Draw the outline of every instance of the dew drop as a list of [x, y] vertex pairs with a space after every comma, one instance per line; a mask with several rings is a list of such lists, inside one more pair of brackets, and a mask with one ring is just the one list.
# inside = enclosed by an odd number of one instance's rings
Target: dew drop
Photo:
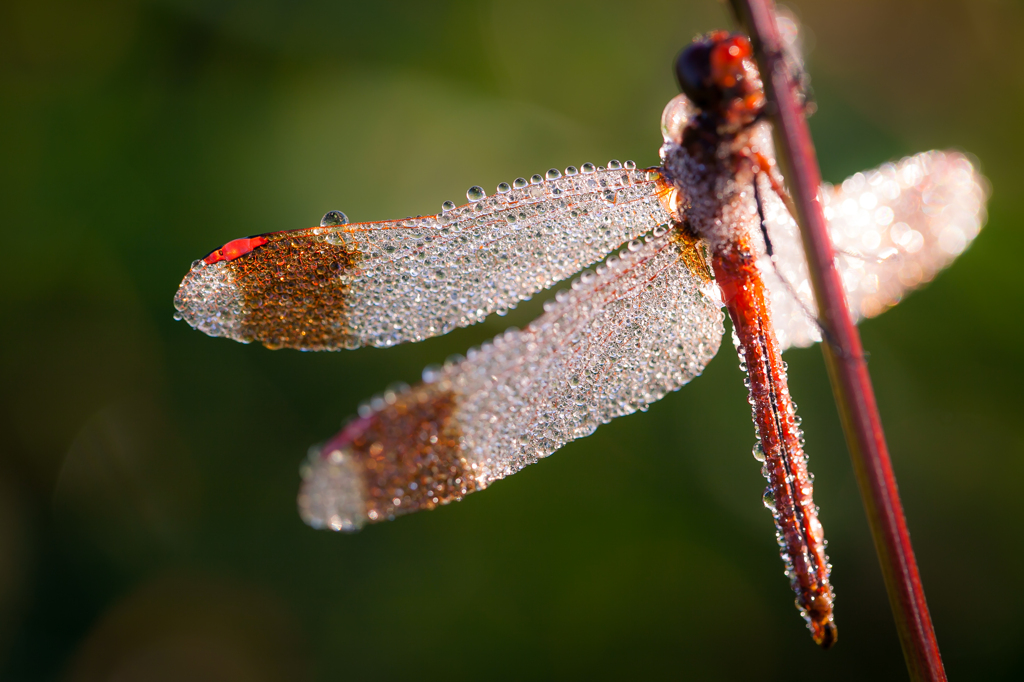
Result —
[[776, 511], [776, 506], [775, 497], [773, 492], [770, 488], [766, 488], [763, 497], [763, 503], [765, 507], [775, 514]]
[[[436, 364], [431, 364], [424, 368], [422, 375], [422, 379], [424, 383], [433, 383], [440, 379], [442, 372], [442, 367]], [[360, 416], [364, 416], [361, 410], [360, 412]]]
[[525, 178], [521, 177], [515, 179], [513, 183], [513, 187], [519, 189], [526, 187], [529, 183]]
[[511, 186], [505, 182], [501, 182], [497, 187], [497, 191], [499, 194], [503, 194], [507, 193], [511, 190]]
[[610, 170], [618, 170], [622, 167], [621, 163], [617, 160], [613, 159], [608, 162], [607, 167]]
[[760, 462], [765, 462], [765, 454], [762, 446], [760, 442], [757, 442], [753, 447], [752, 454], [755, 459]]
[[551, 168], [546, 172], [545, 177], [548, 180], [552, 180], [560, 178], [562, 174], [559, 170], [555, 168]]
[[469, 200], [474, 202], [479, 201], [486, 197], [486, 194], [482, 187], [478, 186], [471, 186], [467, 191], [466, 195]]
[[320, 226], [323, 227], [335, 226], [347, 224], [349, 221], [348, 217], [343, 212], [335, 210], [325, 213], [320, 222]]
[[442, 212], [447, 212], [453, 210], [455, 207], [455, 203], [449, 200], [442, 203]]
[[636, 168], [636, 164], [633, 160], [628, 160], [624, 163], [623, 167], [628, 170], [632, 170]]
[[565, 176], [574, 176], [578, 174], [578, 169], [574, 166], [568, 166], [565, 170]]
[[593, 164], [588, 162], [583, 164], [581, 168], [581, 172], [585, 174], [589, 174], [595, 172], [596, 168]]
[[544, 181], [542, 176], [538, 174], [534, 174], [530, 179], [530, 183], [536, 185], [536, 184], [540, 184]]

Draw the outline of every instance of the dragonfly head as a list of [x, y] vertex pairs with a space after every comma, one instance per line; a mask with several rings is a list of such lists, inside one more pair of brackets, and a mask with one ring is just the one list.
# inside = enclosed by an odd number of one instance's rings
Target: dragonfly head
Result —
[[717, 31], [698, 38], [681, 52], [676, 63], [676, 75], [682, 92], [697, 106], [720, 126], [724, 124], [727, 128], [738, 130], [753, 123], [764, 108], [765, 102], [763, 86], [753, 59], [753, 53], [749, 39], [745, 36], [724, 31]]

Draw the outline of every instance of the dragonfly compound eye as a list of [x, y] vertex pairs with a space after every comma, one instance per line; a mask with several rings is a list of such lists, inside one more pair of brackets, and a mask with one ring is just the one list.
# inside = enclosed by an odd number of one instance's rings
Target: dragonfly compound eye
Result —
[[748, 39], [744, 36], [736, 35], [715, 42], [709, 52], [710, 78], [719, 89], [729, 89], [736, 88], [747, 75], [748, 63], [752, 56], [752, 49]]
[[691, 44], [682, 51], [677, 59], [675, 69], [677, 78], [681, 91], [695, 104], [703, 110], [713, 105], [717, 98], [714, 86], [710, 83], [711, 69], [711, 43], [699, 40]]
[[682, 91], [701, 109], [733, 124], [747, 124], [756, 115], [763, 103], [762, 86], [753, 61], [750, 42], [745, 36], [718, 31], [697, 39], [679, 55], [676, 65], [676, 75]]

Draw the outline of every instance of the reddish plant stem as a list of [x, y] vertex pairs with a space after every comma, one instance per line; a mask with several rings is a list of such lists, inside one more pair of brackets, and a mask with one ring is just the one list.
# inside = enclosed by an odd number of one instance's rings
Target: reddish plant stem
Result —
[[785, 63], [772, 0], [730, 0], [740, 23], [751, 38], [771, 109], [774, 131], [797, 212], [820, 319], [826, 334], [823, 351], [876, 548], [911, 680], [947, 680], [915, 559], [860, 339], [847, 306], [819, 194], [820, 172], [802, 106]]

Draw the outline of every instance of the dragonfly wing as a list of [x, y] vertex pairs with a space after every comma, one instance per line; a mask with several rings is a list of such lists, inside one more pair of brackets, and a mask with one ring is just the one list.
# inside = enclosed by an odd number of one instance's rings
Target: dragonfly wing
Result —
[[678, 227], [658, 231], [645, 242], [634, 241], [619, 255], [583, 275], [546, 305], [544, 314], [523, 330], [509, 330], [460, 361], [424, 374], [425, 383], [383, 396], [325, 445], [311, 453], [299, 499], [300, 514], [311, 526], [353, 531], [367, 521], [377, 521], [456, 500], [553, 453], [568, 441], [586, 436], [611, 419], [640, 410], [699, 375], [718, 350], [724, 326], [717, 291], [704, 260], [702, 245]]
[[[838, 187], [824, 186], [822, 191], [830, 234], [837, 250], [837, 264], [855, 321], [874, 316], [899, 302], [907, 292], [929, 281], [967, 247], [985, 223], [986, 182], [964, 155], [954, 152], [930, 151], [850, 177]], [[807, 346], [820, 340], [820, 331], [811, 315], [816, 313], [805, 257], [797, 226], [781, 201], [765, 186], [762, 194], [775, 259], [764, 257], [758, 263], [770, 290], [774, 324], [781, 348]]]
[[305, 350], [332, 350], [370, 345], [385, 347], [407, 341], [416, 341], [479, 322], [492, 312], [510, 308], [604, 257], [609, 251], [671, 220], [661, 200], [671, 191], [658, 169], [638, 169], [631, 163], [610, 162], [610, 168], [561, 176], [555, 170], [524, 185], [435, 215], [404, 220], [317, 227], [236, 240], [192, 265], [174, 300], [179, 315], [202, 332], [247, 343], [255, 340], [271, 348], [287, 347]]

